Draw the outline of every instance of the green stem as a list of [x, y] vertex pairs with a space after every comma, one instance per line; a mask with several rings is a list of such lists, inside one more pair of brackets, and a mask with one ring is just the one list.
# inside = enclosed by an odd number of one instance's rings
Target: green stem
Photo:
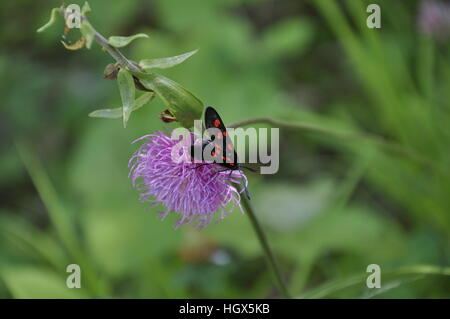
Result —
[[132, 71], [138, 72], [142, 72], [138, 65], [134, 63], [130, 60], [125, 57], [118, 49], [113, 47], [109, 45], [108, 40], [93, 27], [85, 17], [83, 17], [83, 20], [90, 25], [94, 33], [94, 39], [99, 45], [103, 47], [105, 51], [109, 53], [121, 66], [126, 68]]
[[435, 168], [438, 171], [450, 178], [450, 176], [446, 168], [436, 163], [419, 153], [396, 142], [389, 141], [384, 138], [374, 134], [348, 131], [342, 131], [325, 128], [309, 123], [294, 123], [286, 121], [262, 117], [256, 117], [234, 123], [227, 127], [237, 127], [260, 123], [261, 124], [267, 124], [276, 127], [287, 129], [318, 133], [321, 134], [330, 135], [344, 139], [366, 142], [390, 152], [405, 156], [415, 161], [420, 164]]
[[278, 286], [281, 292], [285, 298], [291, 298], [286, 286], [283, 281], [280, 270], [277, 263], [272, 251], [267, 240], [267, 238], [254, 212], [252, 207], [247, 199], [243, 196], [241, 201], [244, 208], [245, 209], [258, 238], [263, 250], [270, 268], [274, 275]]

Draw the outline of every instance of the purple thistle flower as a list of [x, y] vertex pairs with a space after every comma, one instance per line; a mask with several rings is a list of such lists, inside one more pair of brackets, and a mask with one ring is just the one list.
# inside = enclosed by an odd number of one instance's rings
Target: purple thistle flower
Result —
[[419, 11], [418, 22], [418, 26], [422, 33], [428, 36], [441, 39], [449, 35], [450, 33], [450, 7], [448, 4], [435, 1], [436, 0], [422, 0]]
[[180, 142], [159, 131], [152, 134], [144, 136], [132, 142], [145, 141], [129, 160], [130, 174], [133, 186], [141, 192], [140, 197], [142, 202], [150, 202], [152, 207], [162, 204], [167, 210], [159, 212], [162, 219], [172, 212], [178, 213], [182, 217], [176, 222], [176, 227], [194, 222], [200, 229], [208, 225], [214, 220], [216, 213], [221, 213], [217, 222], [233, 211], [237, 205], [241, 210], [239, 191], [230, 183], [240, 183], [241, 178], [246, 184], [247, 180], [242, 170], [217, 172], [218, 165], [206, 165], [196, 168], [200, 163], [192, 163], [189, 146], [184, 146], [180, 148], [181, 161], [177, 163], [172, 160], [172, 148]]

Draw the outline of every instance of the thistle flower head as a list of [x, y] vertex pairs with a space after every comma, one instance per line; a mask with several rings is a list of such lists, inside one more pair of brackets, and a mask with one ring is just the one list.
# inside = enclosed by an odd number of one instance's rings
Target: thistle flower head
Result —
[[450, 5], [446, 3], [438, 2], [434, 0], [422, 0], [419, 10], [418, 22], [419, 28], [423, 34], [432, 37], [440, 39], [447, 37], [450, 33]]
[[143, 141], [143, 143], [129, 160], [130, 174], [133, 186], [141, 192], [140, 196], [141, 202], [150, 202], [152, 207], [162, 204], [166, 210], [158, 212], [162, 218], [173, 212], [182, 216], [175, 225], [176, 227], [193, 222], [201, 229], [209, 224], [219, 215], [217, 221], [221, 220], [236, 207], [240, 208], [240, 192], [230, 183], [239, 183], [246, 180], [244, 173], [238, 170], [218, 172], [218, 164], [200, 166], [196, 163], [192, 163], [189, 146], [180, 147], [180, 161], [173, 161], [172, 150], [176, 145], [180, 146], [179, 142], [161, 131], [157, 131], [153, 134], [147, 135], [137, 139], [133, 143]]

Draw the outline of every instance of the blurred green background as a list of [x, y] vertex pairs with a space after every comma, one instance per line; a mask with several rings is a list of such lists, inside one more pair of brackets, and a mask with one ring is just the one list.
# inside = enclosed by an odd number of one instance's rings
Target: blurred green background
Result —
[[[374, 1], [229, 0], [225, 1], [178, 0], [91, 1], [90, 23], [103, 35], [128, 35], [143, 32], [151, 37], [135, 41], [122, 51], [132, 60], [175, 55], [199, 48], [199, 52], [180, 66], [161, 72], [190, 90], [206, 104], [215, 106], [227, 123], [258, 116], [320, 126], [326, 134], [281, 128], [280, 169], [276, 175], [259, 176], [249, 173], [252, 202], [276, 254], [291, 294], [298, 297], [450, 298], [450, 277], [433, 274], [450, 265], [450, 49], [447, 38], [423, 36], [417, 25], [420, 1], [376, 1], [382, 9], [382, 29], [366, 28], [366, 6]], [[167, 126], [157, 118], [165, 106], [157, 99], [133, 114], [125, 130], [120, 120], [92, 119], [86, 115], [95, 109], [121, 106], [116, 82], [102, 79], [103, 68], [114, 60], [95, 44], [91, 50], [67, 51], [61, 44], [62, 20], [41, 35], [34, 31], [48, 20], [51, 8], [61, 6], [61, 1], [1, 1], [0, 6], [1, 27], [0, 77], [2, 102], [0, 109], [0, 298], [94, 297], [161, 298], [272, 298], [280, 297], [248, 218], [237, 211], [200, 232], [188, 226], [174, 231], [175, 215], [163, 222], [138, 202], [138, 192], [129, 185], [127, 162], [137, 146], [129, 144], [134, 139]], [[66, 288], [66, 266], [73, 263], [82, 266], [81, 289]], [[381, 265], [383, 289], [366, 289], [367, 265]], [[364, 136], [379, 136], [376, 144]], [[428, 264], [439, 268], [415, 267]]]

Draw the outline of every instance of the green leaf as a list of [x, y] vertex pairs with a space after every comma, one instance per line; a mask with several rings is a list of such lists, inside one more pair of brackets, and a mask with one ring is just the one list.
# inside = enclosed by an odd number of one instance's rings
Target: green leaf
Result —
[[83, 16], [86, 15], [86, 14], [91, 12], [91, 9], [89, 3], [86, 1], [83, 5], [82, 10], [81, 12]]
[[35, 227], [27, 220], [13, 214], [6, 214], [2, 210], [0, 220], [0, 242], [4, 242], [8, 248], [13, 250], [23, 256], [30, 257], [39, 261], [57, 268], [67, 266], [67, 255], [59, 240], [55, 238], [52, 233], [45, 232]]
[[142, 60], [138, 63], [143, 69], [147, 70], [155, 68], [163, 69], [172, 67], [177, 65], [180, 64], [193, 55], [198, 52], [198, 48], [197, 50], [191, 51], [180, 55], [169, 57], [153, 59], [148, 59]]
[[163, 101], [170, 111], [184, 127], [189, 128], [193, 126], [193, 121], [200, 118], [203, 110], [203, 103], [196, 97], [194, 95], [179, 84], [161, 75], [154, 73], [145, 73], [130, 71], [133, 75], [137, 76], [145, 87], [154, 91]]
[[40, 33], [44, 31], [52, 25], [53, 25], [56, 20], [58, 16], [61, 12], [61, 8], [53, 8], [51, 12], [51, 15], [49, 21], [44, 25], [38, 29], [37, 30], [38, 33]]
[[66, 286], [66, 278], [64, 275], [70, 275], [69, 273], [65, 273], [65, 269], [60, 270], [63, 275], [59, 276], [52, 272], [43, 269], [28, 267], [10, 267], [1, 269], [1, 276], [6, 286], [14, 298], [45, 298], [59, 298], [63, 299], [76, 298], [86, 298], [87, 295], [83, 287], [76, 289], [71, 289]]
[[119, 87], [120, 94], [122, 102], [123, 124], [125, 128], [133, 107], [135, 98], [135, 87], [133, 78], [131, 74], [125, 69], [121, 68], [118, 73], [118, 77], [117, 79]]
[[[120, 107], [119, 108], [109, 109], [102, 109], [96, 110], [90, 113], [88, 117], [102, 118], [106, 118], [115, 119], [123, 117], [123, 109], [124, 108]], [[131, 112], [133, 112], [140, 108], [146, 104], [155, 96], [153, 92], [146, 92], [134, 101], [133, 108], [132, 106]]]
[[[408, 266], [388, 271], [383, 271], [381, 277], [382, 288], [386, 288], [381, 292], [385, 292], [402, 284], [416, 280], [427, 275], [435, 275], [450, 276], [450, 267], [439, 267], [431, 265], [415, 265], [413, 266]], [[350, 289], [362, 289], [369, 290], [366, 286], [366, 281], [370, 273], [356, 275], [342, 280], [333, 281], [325, 284], [316, 289], [315, 289], [300, 296], [297, 298], [323, 298], [332, 297], [336, 294]], [[372, 295], [366, 291], [366, 295], [370, 297]]]
[[90, 24], [85, 21], [83, 21], [81, 25], [80, 30], [83, 36], [86, 40], [86, 44], [85, 44], [87, 49], [90, 49], [94, 39], [94, 30]]
[[25, 166], [38, 193], [48, 212], [51, 221], [57, 232], [57, 233], [65, 247], [74, 255], [78, 253], [79, 248], [78, 243], [78, 238], [75, 231], [72, 217], [60, 199], [56, 190], [41, 163], [34, 154], [29, 151], [22, 142], [16, 143], [17, 150], [22, 161]]
[[140, 38], [148, 38], [148, 35], [147, 35], [143, 33], [140, 33], [135, 35], [126, 37], [124, 36], [112, 36], [108, 38], [108, 44], [116, 48], [119, 48], [124, 47], [134, 40]]
[[80, 247], [78, 238], [74, 227], [73, 218], [60, 198], [39, 160], [24, 146], [23, 142], [17, 141], [16, 147], [21, 159], [25, 166], [39, 195], [47, 210], [48, 214], [60, 240], [59, 241], [82, 268], [84, 272], [85, 284], [90, 290], [100, 294], [106, 291], [106, 285], [103, 280], [98, 278]]
[[308, 47], [312, 41], [314, 33], [313, 25], [308, 19], [291, 18], [293, 19], [286, 19], [274, 25], [263, 34], [262, 43], [264, 47], [265, 55], [276, 57], [303, 53]]

